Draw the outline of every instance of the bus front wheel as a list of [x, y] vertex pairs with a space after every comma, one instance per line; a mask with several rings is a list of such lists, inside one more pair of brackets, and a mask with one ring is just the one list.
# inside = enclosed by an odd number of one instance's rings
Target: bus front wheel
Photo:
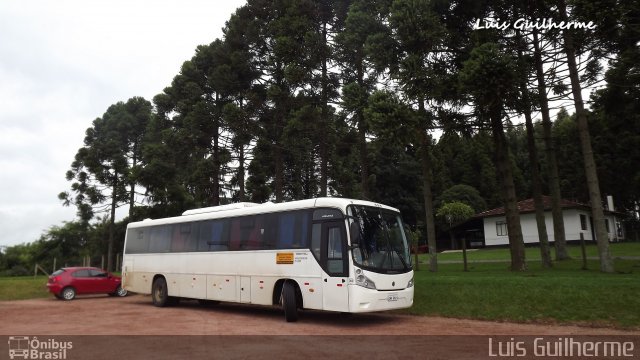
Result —
[[282, 306], [285, 314], [285, 318], [287, 322], [294, 322], [298, 320], [298, 316], [296, 298], [296, 289], [293, 283], [287, 281], [283, 284], [282, 295]]

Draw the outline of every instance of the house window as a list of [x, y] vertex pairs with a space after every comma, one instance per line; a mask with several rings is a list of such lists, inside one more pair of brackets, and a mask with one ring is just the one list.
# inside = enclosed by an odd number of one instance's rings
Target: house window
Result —
[[497, 221], [496, 224], [496, 232], [498, 236], [507, 236], [508, 234], [507, 225], [505, 221]]
[[586, 215], [582, 214], [580, 214], [580, 218], [581, 230], [587, 230], [587, 219]]
[[607, 233], [608, 233], [612, 232], [610, 231], [609, 220], [607, 219], [605, 219], [605, 224]]

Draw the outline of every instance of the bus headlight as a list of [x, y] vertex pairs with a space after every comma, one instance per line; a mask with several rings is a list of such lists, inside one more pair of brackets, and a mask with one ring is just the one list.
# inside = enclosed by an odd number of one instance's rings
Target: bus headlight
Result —
[[370, 279], [364, 275], [362, 274], [362, 270], [357, 268], [356, 273], [356, 285], [371, 289], [376, 289], [375, 283]]
[[410, 288], [414, 286], [414, 278], [412, 277], [410, 281], [408, 283], [407, 288]]

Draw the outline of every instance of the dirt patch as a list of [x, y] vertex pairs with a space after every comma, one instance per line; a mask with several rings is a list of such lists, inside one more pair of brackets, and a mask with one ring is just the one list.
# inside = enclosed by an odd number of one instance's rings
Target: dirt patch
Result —
[[298, 323], [286, 323], [282, 312], [279, 308], [224, 303], [204, 306], [195, 301], [183, 301], [177, 307], [159, 308], [153, 306], [149, 296], [135, 295], [122, 298], [114, 298], [103, 296], [80, 297], [72, 301], [61, 301], [53, 298], [0, 302], [0, 335], [28, 335], [32, 334], [55, 335], [262, 335], [452, 335], [640, 335], [640, 331], [625, 331], [617, 329], [551, 325], [523, 324], [402, 315], [389, 313], [345, 314], [316, 311], [302, 311]]
[[115, 358], [146, 359], [254, 359], [400, 359], [495, 359], [498, 354], [514, 355], [513, 348], [526, 353], [521, 359], [538, 359], [536, 341], [550, 342], [551, 348], [565, 339], [584, 341], [600, 341], [604, 339], [633, 342], [636, 349], [640, 349], [640, 332], [601, 328], [570, 326], [519, 324], [403, 315], [393, 313], [345, 314], [316, 311], [302, 311], [298, 323], [287, 323], [281, 310], [277, 308], [226, 303], [204, 306], [195, 301], [182, 301], [179, 306], [166, 308], [153, 307], [149, 296], [136, 295], [123, 298], [112, 298], [104, 296], [81, 297], [71, 301], [61, 301], [53, 298], [18, 301], [0, 302], [0, 335], [7, 336], [0, 343], [0, 354], [7, 354], [11, 345], [10, 337], [24, 336], [49, 344], [70, 344], [71, 348], [65, 350], [49, 345], [38, 358], [46, 358], [48, 352], [60, 359], [78, 359], [111, 360]]

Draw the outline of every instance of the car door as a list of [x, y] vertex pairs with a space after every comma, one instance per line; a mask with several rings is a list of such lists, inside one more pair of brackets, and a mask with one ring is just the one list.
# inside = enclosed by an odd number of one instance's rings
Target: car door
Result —
[[73, 286], [78, 294], [84, 294], [93, 292], [93, 287], [94, 285], [88, 269], [80, 269], [75, 271], [71, 274], [72, 280], [71, 286]]
[[110, 278], [108, 273], [104, 271], [96, 269], [91, 269], [90, 273], [92, 281], [92, 292], [97, 293], [102, 293], [113, 292], [115, 289], [113, 285], [112, 279]]

